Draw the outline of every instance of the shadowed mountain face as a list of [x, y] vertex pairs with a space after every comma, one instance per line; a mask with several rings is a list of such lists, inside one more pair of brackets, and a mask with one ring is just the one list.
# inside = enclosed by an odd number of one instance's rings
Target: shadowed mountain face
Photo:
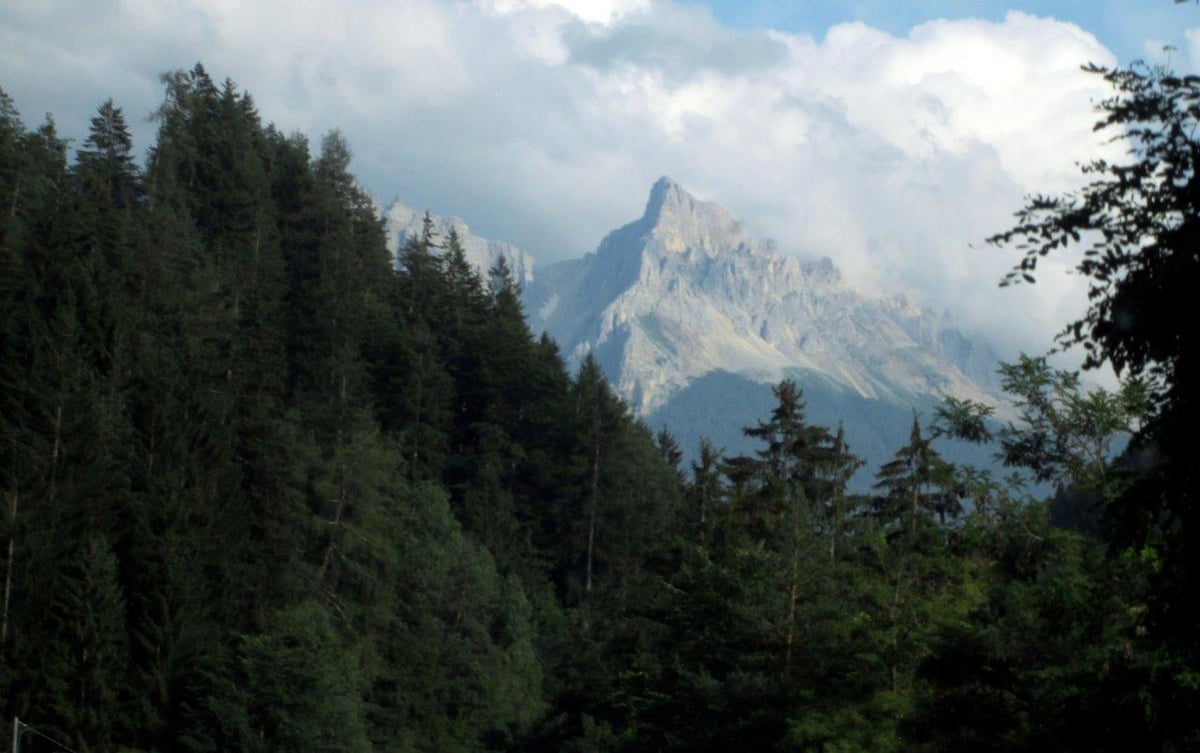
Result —
[[944, 316], [918, 306], [904, 295], [867, 295], [848, 285], [830, 259], [805, 260], [781, 254], [772, 242], [748, 239], [723, 207], [695, 198], [666, 177], [654, 184], [643, 217], [607, 235], [593, 255], [547, 267], [526, 289], [526, 305], [532, 327], [549, 331], [572, 361], [593, 352], [620, 393], [643, 415], [658, 411], [698, 378], [721, 370], [753, 382], [776, 382], [788, 375], [805, 375], [798, 381], [817, 380], [830, 389], [911, 409], [946, 394], [995, 403], [994, 356], [953, 329]]

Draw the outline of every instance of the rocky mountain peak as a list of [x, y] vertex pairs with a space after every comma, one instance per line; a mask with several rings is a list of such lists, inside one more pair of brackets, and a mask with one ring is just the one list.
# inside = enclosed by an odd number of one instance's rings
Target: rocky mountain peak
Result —
[[653, 247], [668, 252], [679, 253], [693, 249], [712, 256], [726, 246], [735, 245], [741, 240], [741, 229], [726, 210], [718, 204], [697, 199], [669, 177], [663, 176], [653, 185], [642, 217], [636, 224], [640, 233], [658, 241]]
[[969, 359], [959, 358], [971, 348], [951, 347], [962, 339], [941, 316], [901, 299], [861, 293], [845, 282], [829, 257], [806, 261], [781, 253], [772, 242], [746, 238], [727, 210], [717, 204], [697, 199], [666, 176], [653, 184], [643, 217], [607, 235], [593, 255], [551, 266], [525, 296], [533, 327], [549, 330], [573, 362], [592, 352], [619, 391], [640, 412], [650, 414], [699, 377], [719, 370], [762, 382], [774, 382], [788, 374], [805, 372], [862, 398], [909, 405], [914, 396], [947, 394], [985, 401], [990, 399]]
[[664, 216], [674, 216], [680, 213], [687, 213], [695, 207], [697, 199], [688, 193], [677, 183], [667, 176], [662, 176], [652, 186], [642, 220], [652, 227], [660, 222]]

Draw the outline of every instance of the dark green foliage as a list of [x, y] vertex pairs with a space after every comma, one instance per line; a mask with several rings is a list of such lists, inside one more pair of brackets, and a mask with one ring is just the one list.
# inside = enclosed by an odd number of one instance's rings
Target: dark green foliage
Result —
[[1126, 69], [1089, 68], [1111, 85], [1112, 95], [1098, 104], [1100, 119], [1096, 126], [1127, 147], [1127, 158], [1114, 162], [1099, 160], [1083, 167], [1089, 182], [1079, 191], [1055, 197], [1035, 196], [1018, 215], [1015, 227], [990, 239], [995, 245], [1014, 246], [1026, 254], [1008, 280], [1033, 282], [1039, 260], [1059, 248], [1080, 245], [1085, 251], [1076, 269], [1089, 280], [1089, 310], [1061, 332], [1060, 342], [1085, 346], [1088, 366], [1110, 365], [1120, 374], [1145, 381], [1151, 409], [1116, 470], [1124, 475], [1104, 507], [1108, 536], [1117, 561], [1141, 563], [1142, 588], [1134, 596], [1146, 619], [1130, 642], [1132, 654], [1122, 690], [1131, 705], [1142, 704], [1143, 749], [1182, 750], [1200, 746], [1200, 734], [1193, 713], [1200, 698], [1195, 680], [1200, 663], [1200, 614], [1194, 594], [1200, 580], [1195, 549], [1198, 487], [1196, 426], [1200, 416], [1197, 330], [1185, 315], [1200, 276], [1197, 235], [1200, 230], [1200, 175], [1197, 171], [1197, 98], [1200, 94], [1200, 79], [1138, 64]]
[[235, 699], [218, 719], [229, 748], [248, 751], [278, 751], [315, 750], [360, 753], [371, 750], [361, 707], [361, 681], [357, 676], [354, 657], [345, 651], [328, 608], [311, 600], [275, 613], [263, 634], [245, 637], [239, 650], [235, 684], [228, 690]]
[[44, 701], [53, 716], [60, 719], [58, 731], [84, 748], [103, 748], [113, 743], [121, 724], [123, 701], [127, 701], [126, 671], [129, 655], [126, 607], [120, 585], [116, 559], [103, 536], [94, 536], [83, 541], [81, 551], [67, 552], [71, 564], [60, 576], [58, 591], [50, 601], [48, 627], [53, 638], [45, 643], [54, 652], [43, 658], [43, 672], [63, 685], [50, 684]]
[[[754, 424], [769, 413], [775, 405], [772, 387], [729, 372], [714, 371], [697, 378], [673, 396], [669, 402], [646, 417], [651, 426], [667, 425], [680, 444], [686, 462], [695, 461], [700, 440], [706, 437], [730, 455], [751, 454], [757, 445], [742, 433], [739, 427]], [[941, 402], [931, 397], [913, 398], [917, 401], [910, 407], [863, 397], [813, 370], [799, 369], [788, 375], [803, 390], [809, 421], [832, 429], [841, 426], [856, 455], [866, 461], [851, 479], [850, 490], [866, 494], [873, 487], [876, 468], [891, 459], [896, 449], [908, 440], [913, 407], [923, 416], [930, 416]], [[948, 461], [987, 467], [992, 464], [990, 453], [967, 442], [942, 440], [938, 449]]]
[[597, 378], [573, 385], [552, 342], [534, 340], [523, 319], [517, 285], [502, 262], [485, 283], [467, 262], [457, 236], [411, 243], [393, 272], [373, 205], [349, 173], [350, 150], [338, 133], [327, 136], [314, 160], [304, 140], [262, 126], [250, 97], [198, 67], [166, 76], [158, 139], [141, 169], [119, 108], [102, 104], [73, 165], [51, 123], [27, 132], [8, 97], [0, 100], [3, 286], [3, 600], [0, 672], [2, 707], [83, 750], [110, 747], [151, 750], [314, 749], [494, 750], [521, 746], [564, 692], [545, 673], [565, 674], [585, 643], [600, 651], [580, 605], [568, 616], [555, 593], [567, 594], [583, 558], [580, 530], [592, 524], [594, 609], [634, 604], [679, 493], [679, 479], [660, 463], [651, 437]]
[[[1109, 319], [1159, 289], [1156, 267], [1181, 256], [1190, 216], [1176, 189], [1104, 165], [1093, 168], [1176, 202], [1172, 221], [1138, 219], [1112, 237], [1158, 232], [1144, 262], [1105, 246], [1104, 264], [1133, 264], [1087, 321], [1099, 355], [1150, 377], [1114, 393], [1083, 390], [1077, 377], [1030, 358], [1002, 368], [1020, 419], [997, 429], [983, 406], [953, 401], [939, 412], [932, 437], [902, 416], [868, 494], [843, 429], [813, 424], [798, 384], [783, 381], [746, 435], [756, 446], [732, 458], [706, 440], [689, 464], [671, 431], [651, 432], [617, 396], [590, 355], [571, 377], [554, 342], [527, 329], [517, 284], [503, 259], [484, 275], [470, 266], [458, 235], [436, 236], [432, 221], [391, 260], [373, 204], [350, 174], [351, 149], [336, 131], [323, 138], [315, 159], [305, 139], [262, 124], [250, 96], [196, 68], [167, 75], [157, 142], [139, 167], [120, 108], [103, 103], [73, 163], [51, 120], [29, 132], [6, 95], [0, 104], [0, 710], [80, 750], [338, 751], [1111, 750], [1140, 738], [1160, 750], [1187, 750], [1194, 742], [1194, 626], [1182, 601], [1191, 519], [1182, 458], [1162, 448], [1185, 447], [1187, 354], [1129, 343]], [[1181, 133], [1169, 116], [1196, 82], [1159, 77], [1153, 87], [1117, 75], [1115, 84], [1169, 126], [1170, 144], [1153, 128], [1132, 136], [1172, 176]], [[945, 460], [943, 437], [999, 441], [1001, 461], [1061, 487], [1053, 505], [1027, 498], [1021, 486]], [[1130, 213], [1140, 204], [1098, 187], [1080, 199]], [[1049, 229], [1085, 221], [1061, 204], [1044, 205]], [[1104, 105], [1114, 124], [1138, 122], [1122, 97]], [[1133, 434], [1132, 450], [1111, 464], [1122, 434]], [[866, 406], [843, 398], [839, 411], [866, 413]], [[1086, 266], [1099, 282], [1119, 267]], [[1107, 502], [1106, 528], [1089, 511]], [[1033, 223], [1000, 240], [1042, 231]]]
[[914, 416], [908, 444], [898, 450], [893, 460], [883, 465], [879, 470], [875, 487], [880, 494], [876, 499], [875, 513], [885, 528], [914, 531], [926, 524], [934, 516], [942, 526], [961, 513], [962, 509], [955, 486], [952, 468], [931, 445], [931, 441], [923, 436], [918, 419]]

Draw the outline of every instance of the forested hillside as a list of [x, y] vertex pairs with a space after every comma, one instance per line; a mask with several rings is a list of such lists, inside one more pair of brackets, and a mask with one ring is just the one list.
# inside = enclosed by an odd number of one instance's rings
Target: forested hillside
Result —
[[[795, 383], [777, 385], [775, 409], [747, 430], [760, 449], [730, 458], [706, 443], [686, 469], [674, 438], [649, 431], [614, 394], [592, 358], [569, 375], [554, 342], [530, 334], [511, 273], [501, 264], [483, 280], [465, 260], [458, 238], [428, 230], [402, 247], [395, 270], [373, 204], [349, 172], [350, 148], [335, 130], [317, 148], [262, 121], [250, 96], [196, 68], [166, 76], [156, 142], [141, 165], [120, 107], [104, 102], [74, 154], [49, 121], [31, 131], [0, 92], [0, 710], [25, 751], [465, 751], [1104, 750], [1196, 748], [1196, 625], [1177, 611], [1188, 593], [1191, 499], [1176, 461], [1111, 464], [1114, 438], [1135, 436], [1135, 453], [1180, 426], [1171, 410], [1191, 403], [1189, 376], [1168, 370], [1114, 393], [1082, 391], [1076, 378], [1028, 357], [1002, 373], [1025, 418], [992, 436], [982, 406], [953, 401], [931, 421], [918, 418], [867, 496], [845, 489], [859, 462], [837, 428], [812, 425]], [[1028, 497], [1019, 483], [941, 461], [934, 436], [993, 441], [1012, 470], [1061, 489], [1052, 503]], [[1134, 372], [1163, 363], [1158, 350], [1129, 355]]]

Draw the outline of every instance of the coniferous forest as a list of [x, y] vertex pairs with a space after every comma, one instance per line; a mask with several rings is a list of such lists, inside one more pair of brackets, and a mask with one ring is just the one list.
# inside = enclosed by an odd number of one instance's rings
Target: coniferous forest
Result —
[[[993, 244], [1026, 253], [1011, 281], [1034, 282], [1039, 258], [1075, 242], [1089, 250], [1079, 268], [1092, 282], [1091, 308], [1059, 335], [1125, 378], [1118, 390], [1099, 390], [1033, 356], [1000, 367], [1020, 417], [1002, 421], [981, 405], [951, 401], [934, 416], [914, 416], [909, 441], [878, 471], [872, 494], [850, 494], [846, 483], [860, 464], [837, 427], [812, 426], [793, 382], [776, 386], [777, 408], [746, 431], [761, 449], [733, 458], [705, 442], [688, 464], [673, 437], [639, 423], [590, 358], [570, 374], [555, 344], [526, 327], [516, 282], [502, 263], [483, 277], [467, 263], [458, 238], [427, 231], [390, 258], [376, 207], [348, 171], [350, 147], [336, 130], [314, 144], [264, 123], [249, 94], [196, 68], [166, 75], [156, 142], [140, 160], [120, 107], [102, 103], [82, 144], [67, 144], [50, 120], [29, 129], [6, 94], [0, 98], [0, 712], [25, 751], [720, 751], [1183, 751], [1200, 749], [1200, 623], [1196, 595], [1197, 344], [1182, 312], [1199, 275], [1198, 80], [1140, 68], [1095, 71], [1113, 86], [1098, 117], [1131, 147], [1128, 165], [1094, 164], [1080, 193], [1033, 199]], [[943, 462], [936, 449], [942, 435], [990, 444], [1011, 477]]]

